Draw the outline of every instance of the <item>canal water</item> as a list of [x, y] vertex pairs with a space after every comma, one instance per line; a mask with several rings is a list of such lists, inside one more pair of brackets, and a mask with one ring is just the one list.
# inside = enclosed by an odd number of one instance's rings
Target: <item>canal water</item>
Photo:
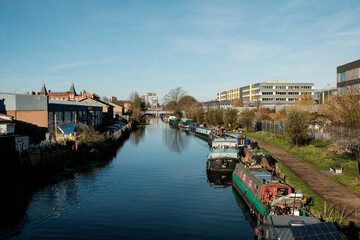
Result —
[[209, 152], [209, 148], [206, 142], [185, 131], [171, 128], [160, 120], [153, 118], [145, 128], [132, 133], [130, 137], [118, 152], [116, 157], [107, 165], [81, 173], [35, 192], [29, 200], [19, 199], [8, 209], [15, 209], [8, 213], [2, 213], [2, 224], [0, 238], [15, 239], [176, 239], [254, 239], [254, 222], [250, 220], [249, 212], [240, 198], [233, 190], [231, 186], [225, 187], [229, 182], [225, 175], [208, 175], [206, 171], [206, 157]]

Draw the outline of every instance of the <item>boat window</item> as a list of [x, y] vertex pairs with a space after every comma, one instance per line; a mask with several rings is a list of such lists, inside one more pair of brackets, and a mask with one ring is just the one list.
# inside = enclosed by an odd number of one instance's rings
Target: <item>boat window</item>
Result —
[[252, 179], [249, 179], [248, 185], [251, 189], [252, 185]]
[[246, 178], [246, 174], [244, 172], [243, 176], [243, 180], [244, 182]]
[[259, 186], [255, 184], [254, 188], [254, 192], [257, 194], [259, 187]]

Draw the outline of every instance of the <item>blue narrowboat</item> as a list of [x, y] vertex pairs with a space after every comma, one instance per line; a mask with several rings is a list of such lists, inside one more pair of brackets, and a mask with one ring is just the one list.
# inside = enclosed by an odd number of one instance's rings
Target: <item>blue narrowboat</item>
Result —
[[206, 140], [208, 140], [209, 136], [210, 132], [211, 134], [212, 129], [205, 128], [199, 127], [197, 127], [195, 131], [195, 135]]

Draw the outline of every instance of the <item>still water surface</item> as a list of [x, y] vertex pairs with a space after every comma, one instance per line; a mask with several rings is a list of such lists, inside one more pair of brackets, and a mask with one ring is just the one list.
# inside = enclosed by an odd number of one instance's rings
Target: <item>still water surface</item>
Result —
[[2, 236], [11, 239], [254, 239], [254, 231], [246, 217], [248, 213], [247, 209], [243, 207], [243, 203], [231, 187], [224, 187], [208, 182], [216, 180], [216, 174], [209, 181], [206, 170], [206, 157], [209, 152], [208, 144], [190, 133], [171, 128], [157, 119], [151, 119], [151, 124], [143, 129], [133, 133], [120, 150], [117, 155], [108, 165], [88, 172], [76, 174], [73, 178], [65, 180], [34, 193], [24, 212], [21, 222], [16, 226], [3, 230]]

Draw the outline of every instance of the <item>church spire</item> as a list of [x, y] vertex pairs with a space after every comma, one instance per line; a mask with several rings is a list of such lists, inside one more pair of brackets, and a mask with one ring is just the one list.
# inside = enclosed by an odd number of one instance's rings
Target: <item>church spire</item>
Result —
[[40, 93], [43, 94], [47, 95], [47, 90], [44, 83], [43, 82]]
[[74, 93], [76, 96], [76, 92], [74, 86], [74, 85], [72, 82], [69, 93]]

